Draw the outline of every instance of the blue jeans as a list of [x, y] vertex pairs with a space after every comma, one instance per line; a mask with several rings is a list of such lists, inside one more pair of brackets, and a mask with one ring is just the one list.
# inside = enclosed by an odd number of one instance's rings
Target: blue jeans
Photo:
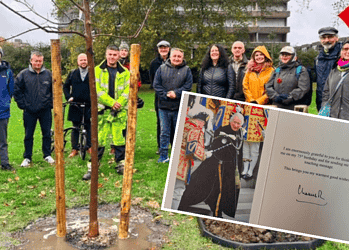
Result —
[[170, 141], [171, 128], [175, 128], [177, 120], [178, 114], [178, 110], [171, 110], [159, 109], [160, 126], [161, 130], [160, 135], [160, 156], [163, 157], [167, 157], [168, 155], [168, 148]]

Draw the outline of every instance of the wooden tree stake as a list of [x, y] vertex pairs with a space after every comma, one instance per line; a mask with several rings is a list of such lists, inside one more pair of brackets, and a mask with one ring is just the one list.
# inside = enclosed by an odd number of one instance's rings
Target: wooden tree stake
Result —
[[60, 41], [59, 39], [51, 39], [51, 59], [52, 67], [53, 89], [53, 96], [54, 118], [54, 134], [56, 162], [56, 169], [55, 173], [56, 183], [56, 205], [57, 213], [56, 211], [57, 221], [57, 237], [65, 237], [66, 233], [66, 219], [65, 196], [65, 189], [64, 158], [63, 152], [64, 154], [63, 122], [62, 93], [61, 65]]
[[130, 86], [128, 106], [128, 117], [127, 132], [126, 145], [125, 166], [123, 178], [122, 196], [120, 217], [119, 236], [120, 239], [124, 239], [128, 237], [129, 217], [131, 202], [132, 178], [133, 174], [134, 156], [136, 137], [137, 109], [137, 103], [138, 81], [139, 74], [140, 54], [140, 44], [131, 44], [130, 67], [131, 77]]
[[85, 19], [85, 28], [86, 52], [88, 60], [89, 70], [89, 85], [90, 89], [91, 109], [91, 140], [92, 144], [91, 163], [92, 167], [91, 174], [90, 205], [89, 210], [90, 219], [89, 226], [89, 237], [97, 237], [99, 234], [99, 229], [97, 213], [98, 207], [98, 145], [98, 126], [97, 97], [96, 90], [94, 69], [93, 46], [92, 29], [91, 24], [90, 5], [88, 0], [84, 0], [83, 4]]

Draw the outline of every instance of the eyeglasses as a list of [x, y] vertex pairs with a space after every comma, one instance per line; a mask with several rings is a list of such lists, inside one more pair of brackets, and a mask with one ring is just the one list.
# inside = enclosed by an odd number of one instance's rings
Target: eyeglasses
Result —
[[285, 53], [280, 53], [281, 56], [287, 57], [292, 55], [293, 54]]

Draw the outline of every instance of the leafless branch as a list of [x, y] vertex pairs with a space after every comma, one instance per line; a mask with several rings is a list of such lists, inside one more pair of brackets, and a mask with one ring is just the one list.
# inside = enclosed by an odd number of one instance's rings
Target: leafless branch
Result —
[[75, 1], [71, 0], [69, 1], [74, 4], [77, 8], [83, 12], [84, 12], [84, 11], [83, 7], [76, 3]]
[[22, 1], [18, 0], [14, 0], [17, 2], [25, 6], [29, 10], [36, 15], [48, 22], [52, 24], [59, 25], [69, 25], [73, 22], [77, 20], [78, 21], [80, 20], [78, 19], [71, 19], [70, 22], [66, 23], [60, 23], [54, 22], [47, 18], [46, 18], [35, 11], [34, 7], [29, 5], [29, 3], [25, 0]]
[[24, 34], [35, 30], [39, 30], [41, 28], [36, 27], [38, 28], [33, 28], [18, 34], [11, 37], [7, 38], [1, 41], [8, 41], [9, 40], [17, 37]]
[[55, 27], [46, 26], [42, 26], [40, 25], [28, 18], [19, 13], [1, 1], [0, 0], [0, 4], [1, 4], [8, 9], [17, 15], [31, 23], [35, 26], [43, 30], [48, 33], [65, 34], [76, 34], [80, 36], [85, 37], [85, 35], [79, 32], [75, 31], [57, 31], [49, 30], [46, 28], [52, 28], [59, 29]]
[[140, 26], [133, 35], [127, 36], [117, 36], [110, 34], [98, 34], [93, 37], [95, 38], [99, 36], [108, 36], [117, 38], [121, 38], [128, 39], [137, 38], [139, 35], [141, 31], [144, 27], [145, 23], [147, 20], [154, 4], [156, 1], [157, 0], [153, 0], [152, 4], [151, 5], [148, 9], [146, 13], [145, 17], [141, 25]]

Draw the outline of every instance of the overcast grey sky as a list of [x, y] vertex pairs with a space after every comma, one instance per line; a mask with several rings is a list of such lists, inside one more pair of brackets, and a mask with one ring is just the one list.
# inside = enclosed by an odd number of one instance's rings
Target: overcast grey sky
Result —
[[[332, 4], [335, 0], [312, 0], [308, 9], [303, 8], [298, 4], [303, 0], [291, 0], [288, 4], [291, 15], [288, 19], [288, 25], [290, 29], [287, 39], [293, 46], [318, 41], [318, 29], [322, 27], [332, 26], [336, 19], [333, 9]], [[0, 25], [0, 36], [7, 38], [34, 27], [33, 25], [22, 19], [0, 5], [1, 20]], [[58, 36], [54, 34], [49, 34], [42, 31], [34, 31], [18, 37], [20, 39], [31, 44], [42, 42], [48, 44], [50, 43], [50, 39], [56, 39]], [[46, 16], [51, 12], [53, 8], [51, 0], [27, 0], [42, 15]], [[339, 19], [339, 26], [335, 27], [339, 29], [339, 36], [349, 36], [349, 28]], [[4, 0], [5, 3], [17, 10], [22, 10], [26, 8], [12, 0]], [[21, 13], [42, 24], [43, 20], [30, 13]]]
[[[292, 46], [315, 42], [319, 40], [318, 34], [318, 30], [323, 27], [331, 26], [336, 27], [339, 31], [339, 36], [342, 37], [349, 36], [349, 29], [344, 22], [340, 18], [339, 21], [337, 16], [334, 12], [332, 5], [336, 0], [313, 0], [310, 2], [309, 9], [303, 8], [297, 3], [302, 1], [301, 0], [297, 1], [295, 0], [291, 0], [288, 4], [288, 8], [291, 12], [287, 25], [290, 27], [290, 32], [287, 36], [287, 41], [291, 43]], [[333, 25], [337, 20], [339, 25]]]

